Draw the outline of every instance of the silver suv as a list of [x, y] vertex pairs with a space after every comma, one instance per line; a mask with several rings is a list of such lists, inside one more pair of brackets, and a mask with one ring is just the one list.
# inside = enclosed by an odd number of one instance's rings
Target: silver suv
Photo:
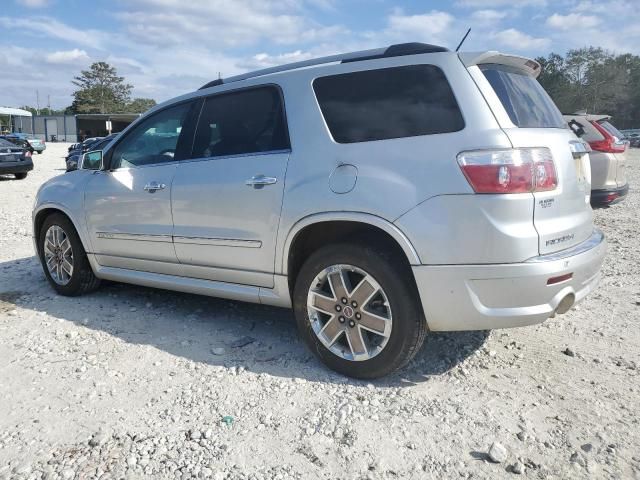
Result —
[[569, 130], [556, 106], [535, 80], [541, 66], [529, 59], [492, 52], [459, 54], [427, 44], [406, 44], [307, 61], [210, 82], [199, 90], [159, 105], [138, 120], [102, 151], [86, 154], [79, 170], [50, 180], [40, 188], [33, 213], [34, 241], [48, 281], [59, 294], [76, 295], [95, 289], [102, 279], [293, 308], [302, 338], [331, 369], [356, 378], [382, 377], [406, 364], [418, 351], [428, 331], [476, 330], [531, 325], [566, 311], [596, 287], [606, 247], [602, 233], [592, 227], [588, 147]]

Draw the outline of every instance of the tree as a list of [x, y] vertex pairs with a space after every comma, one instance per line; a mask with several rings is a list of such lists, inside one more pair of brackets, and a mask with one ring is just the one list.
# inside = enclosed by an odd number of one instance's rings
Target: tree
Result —
[[156, 105], [156, 101], [152, 99], [144, 98], [135, 98], [127, 105], [126, 109], [126, 113], [143, 113], [151, 108]]
[[554, 53], [536, 60], [542, 65], [542, 72], [538, 79], [563, 113], [582, 111], [595, 114], [607, 114], [612, 116], [613, 123], [619, 128], [640, 128], [640, 91], [637, 87], [640, 83], [640, 57], [631, 54], [615, 55], [600, 48], [589, 47], [569, 51], [565, 57]]
[[79, 76], [74, 77], [72, 83], [79, 88], [73, 93], [74, 101], [72, 106], [76, 113], [123, 113], [130, 100], [132, 85], [125, 83], [124, 77], [119, 77], [115, 68], [104, 62], [97, 62], [92, 64], [89, 70], [83, 70]]

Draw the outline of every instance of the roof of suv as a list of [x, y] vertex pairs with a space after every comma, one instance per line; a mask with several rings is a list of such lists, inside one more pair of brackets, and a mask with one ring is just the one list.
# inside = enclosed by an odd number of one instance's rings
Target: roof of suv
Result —
[[220, 85], [279, 72], [297, 69], [311, 66], [337, 62], [344, 63], [401, 56], [441, 52], [450, 52], [446, 47], [416, 42], [411, 43], [395, 44], [388, 47], [360, 51], [317, 58], [259, 70], [231, 77], [227, 79], [216, 79], [202, 86], [200, 90]]

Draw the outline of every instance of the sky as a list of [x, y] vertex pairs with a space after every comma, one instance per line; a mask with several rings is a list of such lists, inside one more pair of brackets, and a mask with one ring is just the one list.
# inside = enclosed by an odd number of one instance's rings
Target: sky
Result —
[[616, 53], [640, 53], [640, 0], [452, 0], [448, 1], [334, 0], [3, 0], [0, 9], [0, 106], [35, 106], [37, 89], [42, 108], [50, 98], [51, 108], [58, 109], [70, 105], [74, 88], [70, 80], [93, 62], [107, 61], [134, 86], [133, 95], [163, 101], [196, 89], [210, 80], [260, 68], [331, 54], [417, 41], [442, 45], [454, 49], [468, 27], [472, 29], [462, 51], [497, 50], [533, 57], [590, 45], [602, 47]]

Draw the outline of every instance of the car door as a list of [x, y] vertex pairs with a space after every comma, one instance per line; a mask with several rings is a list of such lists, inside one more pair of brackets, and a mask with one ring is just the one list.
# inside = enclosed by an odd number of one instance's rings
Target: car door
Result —
[[152, 114], [123, 135], [104, 155], [110, 170], [96, 172], [88, 183], [85, 192], [86, 221], [93, 249], [99, 265], [168, 274], [179, 274], [179, 267], [172, 240], [171, 188], [178, 160], [189, 155], [193, 137], [193, 129], [186, 126], [195, 119], [196, 101], [177, 104]]
[[267, 287], [273, 287], [275, 246], [283, 193], [285, 176], [290, 150], [282, 97], [279, 87], [270, 85], [217, 94], [205, 99], [196, 131], [191, 160], [179, 162], [173, 184], [172, 199], [175, 250], [186, 276], [235, 283]]

